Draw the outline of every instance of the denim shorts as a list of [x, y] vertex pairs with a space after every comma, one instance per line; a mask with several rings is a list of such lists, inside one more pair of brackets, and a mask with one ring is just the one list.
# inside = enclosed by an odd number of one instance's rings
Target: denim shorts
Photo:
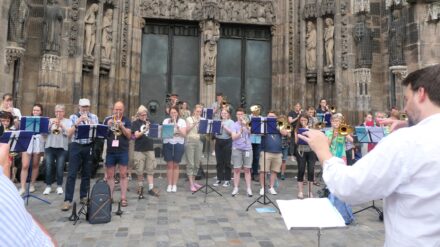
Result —
[[164, 160], [167, 162], [172, 161], [176, 163], [180, 163], [182, 159], [182, 157], [184, 153], [184, 144], [175, 143], [177, 144], [164, 143], [166, 144], [163, 144], [163, 152]]
[[289, 147], [283, 147], [282, 150], [282, 161], [286, 161], [288, 158]]
[[117, 153], [107, 153], [106, 157], [106, 161], [105, 163], [107, 167], [112, 167], [117, 165], [118, 164], [123, 166], [127, 166], [128, 164], [129, 159], [128, 152], [121, 152]]

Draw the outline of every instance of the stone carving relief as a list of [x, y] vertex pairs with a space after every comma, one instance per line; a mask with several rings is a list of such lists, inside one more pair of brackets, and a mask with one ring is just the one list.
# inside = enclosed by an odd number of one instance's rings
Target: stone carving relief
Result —
[[92, 4], [88, 9], [85, 16], [84, 20], [85, 24], [85, 33], [84, 40], [85, 38], [85, 43], [84, 47], [85, 47], [84, 53], [85, 57], [92, 58], [94, 57], [94, 54], [93, 54], [95, 46], [96, 40], [96, 16], [99, 9], [99, 8], [98, 4]]
[[426, 21], [430, 22], [439, 21], [440, 19], [440, 4], [439, 2], [435, 2], [437, 3], [428, 4], [427, 8]]
[[24, 44], [26, 41], [26, 33], [25, 33], [27, 22], [29, 15], [29, 6], [27, 0], [15, 0], [10, 3], [8, 22], [8, 35], [7, 40], [15, 43], [24, 48]]
[[122, 39], [121, 56], [121, 64], [124, 68], [127, 64], [128, 42], [128, 32], [129, 26], [128, 28], [129, 22], [129, 5], [130, 1], [129, 0], [125, 0], [124, 2], [123, 15], [122, 35]]
[[348, 26], [349, 20], [347, 15], [347, 2], [343, 0], [341, 2], [341, 54], [341, 67], [346, 70], [349, 66], [348, 67], [349, 61], [348, 62], [349, 43], [349, 39], [351, 35], [352, 34], [349, 34]]
[[317, 13], [317, 7], [315, 2], [311, 3], [309, 2], [304, 5], [304, 19], [308, 19], [317, 18], [318, 14]]
[[369, 13], [370, 11], [370, 4], [369, 0], [355, 0], [354, 5], [354, 12], [355, 14], [362, 13]]
[[371, 29], [365, 19], [365, 15], [359, 16], [359, 21], [355, 25], [353, 35], [354, 40], [356, 44], [356, 68], [371, 68], [372, 62], [372, 44], [373, 38]]
[[294, 32], [293, 13], [293, 0], [289, 0], [288, 23], [289, 34], [288, 37], [288, 43], [289, 61], [288, 59], [289, 72], [292, 73], [293, 71], [294, 51]]
[[208, 20], [218, 20], [220, 16], [220, 10], [217, 2], [216, 1], [208, 0], [203, 2], [203, 19]]
[[399, 65], [395, 66], [392, 66], [389, 68], [392, 74], [394, 74], [397, 78], [401, 80], [405, 79], [408, 73], [407, 68], [407, 66]]
[[335, 13], [335, 0], [323, 0], [320, 7], [321, 7], [321, 11], [320, 11], [322, 16], [330, 15], [334, 15]]
[[328, 69], [329, 69], [333, 68], [333, 64], [334, 44], [334, 28], [333, 19], [331, 18], [327, 18], [325, 19], [324, 38], [325, 58], [326, 63], [325, 64]]
[[385, 1], [386, 7], [386, 9], [395, 8], [400, 8], [407, 5], [407, 4], [406, 0], [387, 0]]
[[222, 1], [217, 1], [218, 9], [211, 13], [210, 11], [202, 13], [202, 5], [207, 6], [214, 6], [214, 1], [194, 0], [142, 0], [140, 6], [141, 17], [150, 17], [163, 18], [193, 20], [200, 20], [204, 17], [206, 20], [206, 14], [215, 16], [218, 12], [219, 14], [218, 20], [226, 22], [250, 23], [261, 24], [273, 24], [275, 21], [275, 16], [274, 7], [272, 1], [255, 0], [245, 1], [240, 0]]
[[389, 32], [389, 45], [388, 43], [390, 58], [390, 64], [391, 66], [398, 65], [405, 65], [403, 53], [404, 39], [405, 32], [401, 22], [400, 12], [398, 9], [394, 9], [392, 13], [392, 17]]
[[113, 9], [109, 8], [105, 12], [103, 19], [102, 26], [102, 49], [101, 56], [103, 60], [109, 60], [111, 59], [111, 55], [113, 38]]
[[371, 96], [369, 96], [368, 92], [368, 88], [371, 83], [371, 70], [367, 68], [359, 68], [354, 70], [354, 78], [356, 85], [357, 90], [356, 91], [357, 105], [357, 109], [360, 111], [366, 111], [370, 110], [370, 102]]
[[209, 84], [213, 83], [216, 73], [216, 69], [217, 47], [217, 42], [220, 36], [220, 24], [217, 22], [212, 20], [208, 20], [201, 23], [201, 27], [203, 34], [202, 33], [204, 47], [203, 48], [203, 72], [205, 83]]
[[59, 54], [61, 42], [62, 27], [64, 18], [64, 14], [63, 11], [59, 5], [57, 0], [48, 0], [47, 5], [45, 9], [45, 15], [43, 23], [43, 49], [45, 53], [52, 53]]
[[307, 71], [316, 71], [316, 46], [317, 42], [316, 37], [316, 29], [315, 25], [312, 21], [308, 21], [307, 23], [306, 44], [306, 65]]
[[6, 72], [9, 72], [10, 68], [14, 62], [24, 56], [25, 50], [25, 49], [21, 47], [9, 46], [5, 48], [6, 62]]
[[77, 46], [76, 44], [78, 36], [79, 26], [78, 22], [79, 18], [79, 0], [72, 0], [71, 4], [70, 17], [71, 22], [70, 26], [69, 39], [69, 45], [68, 50], [69, 56], [72, 56], [76, 54], [77, 50]]
[[51, 71], [56, 70], [59, 68], [60, 64], [60, 57], [56, 55], [49, 54], [45, 54], [43, 57], [42, 61], [42, 65], [41, 69]]

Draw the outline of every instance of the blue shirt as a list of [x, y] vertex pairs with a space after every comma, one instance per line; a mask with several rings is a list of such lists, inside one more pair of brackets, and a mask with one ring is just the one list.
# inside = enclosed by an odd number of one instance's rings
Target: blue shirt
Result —
[[16, 188], [9, 178], [3, 175], [3, 170], [0, 164], [0, 241], [0, 246], [29, 247], [33, 246], [38, 247], [54, 246], [49, 238], [35, 222], [24, 206], [24, 200], [20, 197]]
[[282, 151], [282, 139], [280, 134], [268, 134], [262, 137], [261, 148], [260, 150], [265, 152], [272, 153], [281, 153]]
[[[75, 134], [72, 137], [72, 142], [75, 142], [81, 144], [88, 144], [92, 142], [91, 138], [87, 139], [76, 139], [76, 131], [78, 130], [75, 130]], [[89, 123], [87, 124], [98, 124], [99, 122], [98, 118], [96, 115], [89, 112], [87, 115], [89, 120]], [[72, 124], [72, 126], [76, 124], [76, 122], [80, 116], [78, 112], [77, 114], [73, 114], [70, 116], [70, 120]], [[84, 123], [79, 123], [79, 125], [86, 124]]]

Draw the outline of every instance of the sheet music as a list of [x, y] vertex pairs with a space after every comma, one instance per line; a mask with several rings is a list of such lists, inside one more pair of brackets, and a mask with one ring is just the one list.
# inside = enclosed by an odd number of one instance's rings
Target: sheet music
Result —
[[366, 127], [364, 126], [355, 126], [355, 132], [357, 136], [358, 142], [363, 143], [370, 143], [371, 141], [369, 134]]
[[169, 138], [173, 138], [174, 134], [174, 125], [172, 124], [163, 124], [162, 127], [162, 138], [164, 139]]
[[383, 139], [385, 135], [384, 128], [382, 127], [368, 127], [368, 130], [370, 134], [371, 142], [376, 143], [377, 143], [382, 139]]
[[310, 198], [302, 200], [276, 200], [285, 223], [288, 230], [292, 228], [327, 228], [346, 227], [344, 220], [340, 214], [327, 198]]

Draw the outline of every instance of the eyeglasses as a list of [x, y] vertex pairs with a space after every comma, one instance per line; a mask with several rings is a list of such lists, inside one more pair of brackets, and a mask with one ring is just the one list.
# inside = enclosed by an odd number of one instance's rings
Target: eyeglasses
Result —
[[147, 116], [147, 114], [139, 114], [139, 116], [144, 117], [142, 116]]

